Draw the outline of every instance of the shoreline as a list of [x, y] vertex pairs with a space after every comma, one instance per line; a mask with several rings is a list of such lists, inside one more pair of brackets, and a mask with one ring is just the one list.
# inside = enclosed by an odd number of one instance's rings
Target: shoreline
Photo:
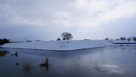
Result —
[[119, 40], [61, 40], [59, 41], [47, 41], [33, 42], [29, 42], [13, 43], [7, 43], [3, 45], [0, 46], [2, 48], [9, 48], [24, 49], [38, 50], [42, 50], [55, 51], [65, 51], [80, 50], [93, 48], [102, 47], [114, 45], [121, 45], [119, 46], [128, 45], [126, 46], [132, 45], [136, 45], [136, 42], [130, 42]]
[[113, 44], [108, 42], [109, 41], [101, 40], [62, 40], [60, 41], [52, 41], [38, 42], [30, 42], [16, 43], [8, 43], [3, 45], [2, 47], [5, 48], [13, 48], [26, 49], [41, 50], [57, 51], [64, 51], [79, 50], [94, 48], [99, 47], [109, 46]]

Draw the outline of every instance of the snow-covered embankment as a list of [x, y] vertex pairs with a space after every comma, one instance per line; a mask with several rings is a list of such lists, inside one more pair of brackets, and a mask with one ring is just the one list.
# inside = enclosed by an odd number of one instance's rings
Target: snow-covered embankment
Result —
[[131, 45], [136, 45], [136, 41], [132, 40], [129, 41], [125, 40], [112, 40], [111, 42], [115, 45], [122, 45], [120, 46], [124, 45], [128, 45], [126, 46]]
[[30, 42], [16, 43], [8, 43], [3, 45], [2, 47], [17, 48], [32, 49], [36, 49], [51, 50], [71, 50], [84, 49], [98, 47], [107, 46], [112, 44], [107, 42], [108, 41], [100, 40], [66, 40], [64, 41], [52, 41], [38, 42]]

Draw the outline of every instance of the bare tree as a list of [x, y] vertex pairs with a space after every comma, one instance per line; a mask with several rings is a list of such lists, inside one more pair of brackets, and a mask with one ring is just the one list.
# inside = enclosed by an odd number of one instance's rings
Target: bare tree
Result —
[[68, 32], [65, 32], [61, 34], [61, 36], [63, 39], [64, 40], [70, 40], [74, 37], [73, 36], [72, 34]]

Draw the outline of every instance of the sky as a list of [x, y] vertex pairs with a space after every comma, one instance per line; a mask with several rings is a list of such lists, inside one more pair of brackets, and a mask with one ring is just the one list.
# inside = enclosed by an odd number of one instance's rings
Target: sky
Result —
[[122, 37], [127, 37], [136, 36], [135, 32], [136, 26], [136, 0], [0, 0], [0, 38], [7, 38], [13, 41], [18, 40], [23, 40], [21, 41], [28, 40], [46, 40], [44, 41], [52, 40], [56, 40], [57, 38], [61, 38], [61, 34], [64, 32], [68, 32], [72, 34], [73, 36], [73, 40], [92, 39], [104, 39], [108, 37], [110, 39], [114, 39]]

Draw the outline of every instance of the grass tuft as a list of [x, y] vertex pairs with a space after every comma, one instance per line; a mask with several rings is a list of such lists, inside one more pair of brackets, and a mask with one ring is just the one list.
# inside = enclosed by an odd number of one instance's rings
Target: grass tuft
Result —
[[40, 63], [40, 67], [46, 67], [47, 70], [49, 67], [49, 60], [50, 59], [46, 58], [45, 62], [41, 64]]
[[32, 64], [29, 62], [24, 61], [23, 64], [23, 69], [28, 70], [32, 68]]
[[0, 51], [0, 56], [5, 56], [7, 53], [7, 51]]
[[18, 52], [15, 52], [15, 56], [19, 57], [18, 56]]

